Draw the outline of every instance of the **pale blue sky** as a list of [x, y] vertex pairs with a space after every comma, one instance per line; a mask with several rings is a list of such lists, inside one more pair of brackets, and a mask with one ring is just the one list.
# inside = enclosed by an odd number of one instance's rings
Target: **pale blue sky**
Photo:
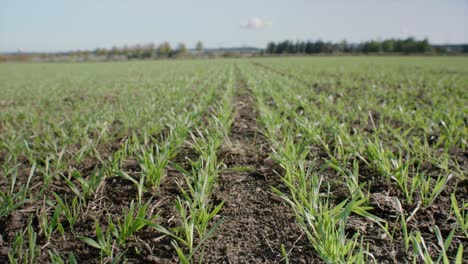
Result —
[[468, 0], [322, 0], [238, 0], [234, 1], [208, 0], [189, 1], [125, 0], [0, 0], [0, 52], [21, 50], [28, 51], [54, 51], [105, 47], [109, 48], [113, 45], [157, 43], [167, 40], [173, 44], [184, 42], [192, 48], [197, 40], [202, 40], [206, 47], [255, 46], [264, 48], [268, 41], [317, 39], [337, 41], [345, 39], [351, 42], [358, 42], [363, 40], [413, 36], [417, 38], [428, 37], [432, 43], [457, 43], [468, 42]]

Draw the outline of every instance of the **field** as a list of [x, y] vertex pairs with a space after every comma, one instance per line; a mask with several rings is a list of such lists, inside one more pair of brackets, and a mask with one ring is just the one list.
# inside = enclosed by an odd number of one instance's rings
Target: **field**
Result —
[[23, 263], [421, 263], [465, 263], [468, 253], [468, 59], [463, 57], [316, 57], [143, 61], [139, 62], [0, 64], [0, 262]]

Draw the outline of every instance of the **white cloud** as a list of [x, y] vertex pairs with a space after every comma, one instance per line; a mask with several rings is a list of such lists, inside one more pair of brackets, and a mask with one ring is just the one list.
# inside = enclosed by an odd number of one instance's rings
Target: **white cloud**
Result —
[[249, 18], [247, 22], [242, 24], [241, 23], [241, 28], [250, 30], [261, 29], [271, 25], [271, 23], [264, 20], [258, 17], [251, 17], [253, 18]]

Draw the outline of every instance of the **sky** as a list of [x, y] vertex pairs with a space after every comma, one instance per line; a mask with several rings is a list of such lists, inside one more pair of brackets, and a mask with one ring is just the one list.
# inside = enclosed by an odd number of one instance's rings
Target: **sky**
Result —
[[175, 0], [169, 1], [142, 0], [0, 0], [0, 52], [26, 51], [47, 52], [90, 49], [98, 47], [110, 48], [114, 45], [119, 46], [152, 43], [157, 44], [168, 40], [173, 46], [182, 41], [191, 49], [199, 39], [209, 48], [249, 46], [264, 48], [269, 41], [296, 40], [313, 40], [358, 42], [374, 39], [415, 37], [418, 39], [429, 38], [430, 42], [438, 44], [453, 43], [468, 43], [468, 0], [287, 0], [195, 0]]

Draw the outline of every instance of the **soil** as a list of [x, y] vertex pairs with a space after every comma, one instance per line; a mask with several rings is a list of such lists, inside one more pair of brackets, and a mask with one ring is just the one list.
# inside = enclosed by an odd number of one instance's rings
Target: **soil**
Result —
[[[290, 263], [322, 263], [298, 225], [290, 206], [286, 205], [271, 191], [271, 187], [287, 192], [280, 177], [283, 171], [269, 156], [271, 151], [267, 141], [259, 131], [258, 117], [253, 98], [238, 68], [236, 74], [236, 91], [233, 101], [237, 111], [228, 140], [219, 151], [218, 156], [229, 168], [220, 174], [212, 198], [215, 205], [224, 200], [224, 206], [219, 215], [224, 219], [212, 238], [206, 240], [202, 263], [285, 263], [280, 246], [285, 246]], [[399, 263], [410, 262], [412, 249], [406, 250], [398, 217], [401, 213], [396, 200], [400, 200], [406, 217], [415, 212], [414, 216], [408, 223], [408, 229], [413, 232], [420, 231], [432, 254], [436, 255], [438, 245], [433, 228], [437, 224], [445, 239], [455, 224], [455, 219], [450, 214], [450, 194], [456, 192], [457, 201], [468, 201], [468, 180], [452, 179], [431, 206], [418, 208], [414, 203], [407, 203], [403, 194], [395, 183], [382, 179], [377, 171], [360, 161], [359, 181], [367, 184], [363, 187], [370, 192], [371, 213], [387, 221], [394, 237], [392, 242], [376, 224], [353, 214], [348, 220], [346, 231], [349, 238], [358, 231], [377, 263]], [[79, 236], [95, 238], [94, 224], [96, 219], [100, 221], [103, 231], [107, 226], [108, 218], [117, 219], [128, 209], [132, 200], [136, 200], [138, 191], [132, 182], [116, 176], [108, 178], [102, 183], [94, 200], [89, 204], [72, 231], [63, 220], [65, 233], [63, 237], [56, 231], [48, 245], [43, 234], [38, 234], [37, 245], [42, 248], [36, 263], [50, 263], [49, 250], [57, 251], [65, 259], [72, 251], [80, 263], [100, 263], [101, 259], [98, 249], [93, 248], [82, 242]], [[179, 263], [169, 237], [149, 228], [145, 228], [127, 242], [125, 254], [129, 263]], [[179, 184], [183, 187], [183, 175], [170, 165], [160, 188], [151, 195], [147, 194], [142, 198], [159, 217], [156, 221], [166, 228], [178, 226], [180, 220], [174, 206], [177, 197], [181, 195]], [[26, 226], [30, 217], [35, 231], [39, 230], [38, 210], [42, 207], [42, 200], [22, 207], [6, 217], [0, 218], [0, 263], [8, 263], [7, 255], [12, 246], [14, 235]], [[331, 187], [335, 203], [343, 201], [350, 195], [343, 183], [343, 178], [334, 171], [323, 167], [327, 154], [320, 146], [312, 146], [308, 159], [314, 168], [322, 174]], [[191, 160], [196, 160], [198, 155], [187, 143], [181, 149], [173, 161], [188, 171], [191, 167]], [[71, 165], [85, 177], [104, 165], [95, 157]], [[105, 160], [121, 147], [127, 138], [121, 138], [99, 148], [101, 159]], [[68, 201], [74, 195], [63, 188], [63, 180], [54, 179], [51, 188], [46, 194], [49, 199], [53, 199], [52, 190]], [[449, 154], [456, 160], [463, 171], [468, 171], [468, 150], [452, 149]], [[124, 163], [122, 170], [137, 180], [141, 170], [135, 158], [130, 156]], [[447, 253], [453, 258], [459, 245], [464, 244], [464, 256], [468, 256], [468, 238], [455, 235]], [[31, 167], [25, 157], [19, 157], [20, 167], [17, 181], [26, 183]], [[289, 78], [293, 78], [317, 90], [323, 89], [317, 84], [309, 84], [291, 75], [262, 64], [253, 64]], [[40, 189], [42, 176], [38, 175], [30, 181], [32, 188]], [[371, 129], [369, 124], [354, 122], [353, 128], [364, 130]], [[438, 169], [429, 164], [424, 170], [437, 176]], [[6, 161], [7, 154], [0, 152], [0, 162]], [[115, 254], [124, 252], [117, 247]], [[374, 118], [378, 123], [377, 113], [373, 113]], [[121, 126], [115, 122], [116, 131]], [[234, 170], [242, 166], [244, 171]], [[4, 192], [8, 186], [0, 186]], [[113, 97], [104, 98], [112, 102]]]
[[[276, 197], [271, 190], [271, 186], [281, 189], [285, 189], [277, 172], [282, 170], [269, 157], [269, 147], [266, 141], [258, 131], [257, 116], [252, 97], [239, 71], [237, 71], [236, 94], [233, 101], [237, 111], [229, 137], [229, 141], [224, 144], [219, 154], [220, 158], [228, 166], [228, 172], [223, 173], [219, 176], [218, 185], [214, 192], [215, 200], [226, 201], [220, 214], [223, 218], [223, 222], [215, 233], [215, 237], [207, 242], [203, 263], [277, 263], [283, 261], [281, 250], [282, 243], [289, 252], [289, 258], [292, 263], [304, 263], [313, 261], [313, 257], [306, 252], [311, 252], [300, 229], [295, 223], [295, 217], [291, 209]], [[250, 172], [229, 171], [233, 167], [248, 167]]]
[[[398, 218], [402, 213], [398, 205], [397, 200], [401, 202], [402, 211], [407, 219], [414, 212], [414, 216], [407, 222], [408, 232], [420, 232], [429, 248], [429, 252], [433, 258], [437, 259], [439, 253], [438, 244], [434, 230], [434, 226], [438, 226], [444, 240], [456, 224], [456, 220], [451, 214], [451, 207], [450, 194], [455, 193], [458, 201], [468, 201], [468, 180], [454, 177], [449, 180], [445, 188], [429, 207], [417, 206], [422, 200], [417, 194], [413, 203], [406, 202], [404, 194], [394, 181], [383, 180], [378, 171], [377, 172], [359, 159], [359, 182], [367, 184], [362, 188], [369, 190], [371, 210], [369, 212], [387, 221], [389, 228], [393, 233], [393, 241], [386, 235], [378, 225], [371, 221], [353, 214], [348, 220], [346, 228], [348, 237], [352, 237], [355, 233], [359, 232], [365, 244], [367, 244], [372, 255], [369, 259], [374, 259], [379, 263], [405, 263], [413, 259], [412, 248], [406, 249], [404, 243], [402, 229]], [[331, 188], [333, 197], [336, 204], [351, 196], [349, 192], [343, 185], [344, 178], [329, 168], [323, 168], [327, 156], [326, 151], [319, 146], [312, 146], [312, 150], [308, 157], [315, 168], [315, 171], [319, 171]], [[456, 161], [462, 171], [468, 171], [468, 151], [457, 148], [448, 150], [451, 158]], [[454, 236], [447, 253], [450, 259], [454, 260], [459, 244], [464, 244], [464, 256], [468, 256], [468, 238], [461, 236]], [[284, 77], [291, 78], [309, 87], [309, 83], [295, 76], [263, 64], [253, 63], [254, 65], [265, 69]], [[424, 172], [436, 179], [442, 170], [431, 164], [425, 164]], [[362, 124], [354, 123], [353, 127], [362, 131], [368, 130], [370, 124]], [[312, 84], [311, 88], [320, 93], [326, 93], [327, 89], [322, 89], [320, 85]], [[405, 125], [398, 122], [389, 122], [392, 126], [399, 127]], [[379, 113], [373, 112], [375, 117], [379, 123]], [[333, 149], [333, 141], [330, 147]]]

